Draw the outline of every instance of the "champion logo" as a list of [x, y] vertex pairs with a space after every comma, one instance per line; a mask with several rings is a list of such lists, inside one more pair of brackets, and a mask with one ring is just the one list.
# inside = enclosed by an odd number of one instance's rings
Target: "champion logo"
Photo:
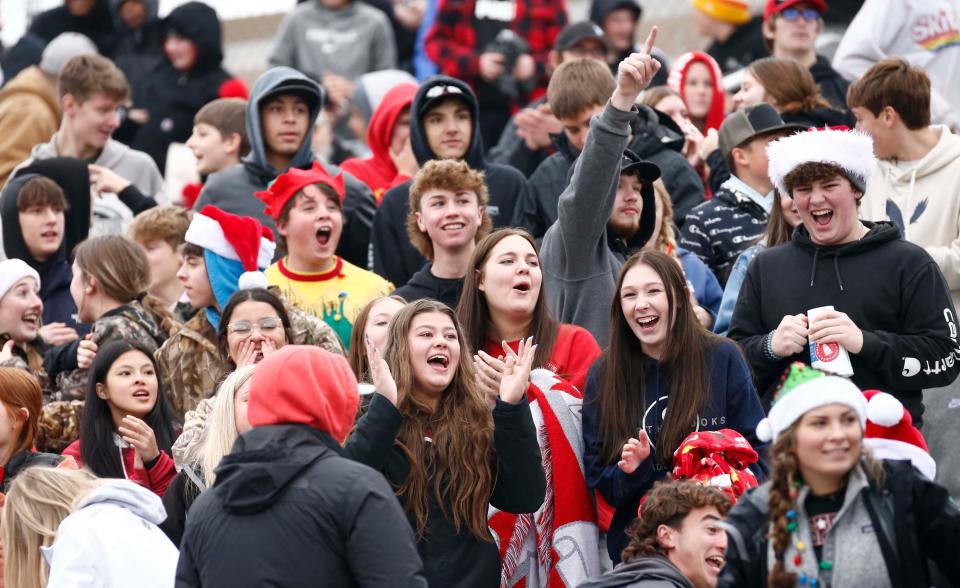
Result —
[[823, 344], [816, 344], [815, 349], [815, 353], [818, 361], [829, 362], [833, 361], [839, 356], [840, 350], [839, 344], [834, 342]]

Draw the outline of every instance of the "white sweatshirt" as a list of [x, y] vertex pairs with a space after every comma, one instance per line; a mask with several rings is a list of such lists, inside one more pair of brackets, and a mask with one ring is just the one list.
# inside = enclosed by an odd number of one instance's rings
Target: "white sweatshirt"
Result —
[[956, 130], [960, 128], [960, 0], [866, 0], [847, 30], [834, 56], [833, 68], [850, 81], [860, 77], [876, 62], [886, 57], [900, 56], [912, 64], [924, 68], [931, 79], [933, 91], [931, 107], [933, 122], [947, 125]]

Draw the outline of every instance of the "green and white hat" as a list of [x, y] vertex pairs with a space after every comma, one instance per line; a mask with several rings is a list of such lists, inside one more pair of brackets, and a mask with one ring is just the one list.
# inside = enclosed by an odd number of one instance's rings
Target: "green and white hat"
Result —
[[865, 428], [866, 420], [867, 402], [860, 389], [848, 379], [828, 374], [796, 361], [791, 365], [774, 397], [768, 416], [759, 422], [756, 431], [758, 439], [763, 442], [772, 442], [786, 429], [810, 410], [830, 404], [842, 404], [850, 407], [856, 412], [862, 428]]

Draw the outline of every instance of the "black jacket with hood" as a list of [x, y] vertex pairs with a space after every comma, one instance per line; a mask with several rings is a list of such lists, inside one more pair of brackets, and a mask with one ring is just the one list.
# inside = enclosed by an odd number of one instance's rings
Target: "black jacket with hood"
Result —
[[[72, 273], [68, 252], [87, 237], [90, 226], [90, 209], [89, 175], [86, 162], [72, 158], [55, 158], [37, 161], [19, 171], [7, 184], [0, 195], [0, 223], [2, 223], [3, 249], [6, 257], [22, 259], [40, 274], [41, 286], [39, 294], [44, 304], [42, 319], [44, 324], [62, 322], [78, 331], [82, 336], [89, 332], [89, 325], [81, 325], [76, 320], [77, 307], [70, 292]], [[27, 181], [38, 176], [47, 177], [57, 183], [63, 190], [69, 206], [64, 212], [65, 224], [64, 236], [59, 250], [45, 261], [39, 262], [32, 257], [24, 240], [19, 221], [19, 212], [16, 201], [20, 190]]]
[[[146, 10], [146, 22], [138, 29], [129, 29], [123, 22], [119, 13], [119, 8], [127, 0], [108, 0], [117, 35], [117, 40], [113, 60], [125, 75], [131, 88], [139, 88], [152, 74], [152, 70], [156, 63], [164, 58], [161, 22], [158, 15], [159, 0], [140, 0]], [[115, 131], [114, 138], [121, 140]]]
[[859, 354], [849, 354], [854, 372], [851, 380], [862, 389], [880, 389], [895, 395], [910, 411], [916, 424], [920, 426], [922, 411], [922, 389], [948, 386], [960, 372], [960, 348], [957, 315], [945, 279], [934, 261], [924, 249], [901, 238], [900, 231], [889, 222], [864, 223], [870, 231], [858, 241], [836, 246], [817, 246], [802, 225], [794, 232], [791, 242], [760, 252], [751, 262], [733, 314], [728, 336], [741, 344], [754, 373], [761, 399], [768, 403], [781, 375], [793, 361], [811, 363], [808, 350], [790, 357], [771, 359], [766, 350], [767, 338], [787, 315], [805, 314], [808, 310], [828, 305], [845, 314], [863, 331], [863, 346]]
[[428, 263], [415, 273], [406, 284], [397, 289], [394, 294], [409, 302], [427, 298], [439, 301], [456, 310], [462, 290], [464, 278], [440, 278], [432, 275], [432, 263]]
[[579, 585], [579, 588], [693, 588], [693, 585], [670, 560], [662, 556], [656, 555], [647, 557], [638, 557], [618, 565], [611, 571], [599, 577]]
[[829, 59], [822, 55], [817, 55], [815, 64], [809, 68], [816, 84], [820, 86], [822, 96], [835, 108], [844, 112], [848, 112], [846, 100], [850, 82], [845, 79], [833, 68]]
[[[644, 105], [638, 105], [639, 113], [631, 123], [631, 138], [628, 148], [642, 158], [656, 164], [661, 170], [661, 177], [670, 195], [674, 210], [673, 219], [676, 226], [681, 227], [689, 211], [705, 200], [704, 187], [701, 178], [681, 153], [685, 142], [684, 136], [675, 122], [666, 115]], [[546, 159], [537, 169], [528, 181], [529, 190], [526, 199], [518, 209], [515, 224], [526, 227], [539, 239], [556, 220], [560, 195], [570, 182], [573, 164], [579, 156], [579, 151], [568, 141], [564, 133], [553, 136], [557, 152]]]
[[[411, 111], [414, 115], [411, 121], [410, 138], [414, 154], [421, 167], [429, 161], [437, 158], [429, 146], [423, 126], [423, 115], [417, 115], [429, 89], [435, 86], [457, 86], [462, 92], [459, 96], [466, 101], [471, 111], [473, 127], [470, 145], [464, 159], [471, 168], [484, 172], [490, 200], [484, 214], [489, 215], [495, 228], [511, 226], [517, 204], [526, 198], [527, 184], [524, 175], [514, 168], [485, 161], [483, 143], [478, 124], [480, 113], [476, 96], [467, 84], [455, 78], [438, 75], [425, 80], [420, 87], [411, 106]], [[406, 284], [415, 273], [422, 268], [427, 261], [410, 242], [406, 230], [406, 221], [409, 208], [409, 190], [412, 180], [389, 189], [376, 212], [371, 239], [374, 271], [397, 285]]]
[[64, 32], [76, 32], [85, 35], [95, 43], [100, 54], [112, 59], [117, 42], [117, 34], [111, 14], [108, 0], [94, 0], [94, 5], [89, 14], [81, 17], [73, 16], [63, 2], [58, 6], [40, 13], [30, 22], [28, 32], [41, 38], [48, 43]]
[[[489, 500], [491, 506], [505, 512], [519, 514], [535, 512], [543, 503], [546, 487], [535, 425], [527, 402], [512, 405], [498, 400], [493, 410], [493, 454], [490, 464], [466, 464], [470, 467], [490, 467], [494, 474], [495, 485]], [[492, 538], [488, 541], [476, 537], [466, 528], [457, 529], [444, 513], [453, 509], [447, 496], [442, 497], [448, 503], [442, 508], [431, 490], [429, 494], [429, 509], [424, 536], [417, 541], [417, 547], [424, 564], [424, 575], [431, 587], [458, 588], [477, 588], [494, 587], [500, 585], [501, 563], [498, 547]], [[346, 445], [346, 451], [352, 458], [381, 472], [395, 489], [399, 489], [410, 473], [411, 467], [407, 453], [395, 442], [404, 418], [385, 396], [374, 394], [367, 411], [359, 420]], [[412, 513], [407, 513], [412, 527], [417, 524]], [[434, 480], [426, 482], [432, 489]]]
[[320, 586], [426, 588], [421, 561], [414, 547], [414, 535], [391, 488], [379, 473], [344, 456], [343, 451], [330, 435], [307, 425], [283, 424], [257, 427], [239, 437], [230, 454], [224, 457], [216, 471], [216, 483], [197, 498], [189, 512], [177, 569], [176, 587], [283, 586], [287, 588]]
[[220, 66], [223, 59], [221, 26], [215, 10], [200, 2], [189, 2], [174, 9], [162, 22], [163, 35], [174, 33], [190, 40], [197, 48], [196, 61], [190, 71], [181, 71], [175, 68], [165, 55], [155, 63], [147, 75], [138, 77], [138, 85], [132, 87], [134, 107], [144, 109], [149, 113], [148, 123], [136, 126], [129, 141], [131, 147], [149, 154], [163, 172], [169, 145], [174, 142], [185, 143], [192, 133], [194, 115], [202, 106], [220, 97], [220, 88], [232, 77]]
[[[277, 66], [268, 70], [259, 77], [252, 88], [246, 111], [245, 122], [251, 150], [238, 165], [209, 176], [194, 206], [196, 211], [209, 204], [236, 215], [254, 217], [277, 234], [274, 220], [264, 213], [264, 205], [253, 193], [265, 190], [269, 183], [286, 170], [277, 170], [268, 162], [260, 115], [261, 105], [268, 99], [279, 94], [292, 93], [301, 95], [309, 105], [309, 130], [313, 128], [323, 103], [323, 92], [318, 84], [300, 72], [285, 66]], [[346, 191], [343, 205], [344, 229], [336, 253], [358, 267], [368, 267], [368, 249], [371, 227], [376, 209], [376, 201], [368, 186], [343, 171]], [[292, 159], [290, 167], [308, 169], [315, 159], [311, 144], [311, 130], [307, 131], [299, 149]], [[333, 176], [341, 173], [338, 167], [324, 163], [325, 169]]]

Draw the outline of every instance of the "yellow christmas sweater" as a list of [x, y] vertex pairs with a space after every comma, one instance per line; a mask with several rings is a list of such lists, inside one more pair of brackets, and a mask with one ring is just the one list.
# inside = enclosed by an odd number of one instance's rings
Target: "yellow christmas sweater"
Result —
[[298, 307], [324, 320], [339, 336], [345, 348], [349, 346], [354, 320], [362, 308], [372, 300], [389, 294], [395, 290], [393, 285], [378, 275], [356, 266], [337, 256], [335, 266], [330, 271], [321, 273], [307, 273], [297, 272], [287, 267], [283, 258], [269, 267], [266, 272], [269, 284], [280, 288], [285, 297]]

